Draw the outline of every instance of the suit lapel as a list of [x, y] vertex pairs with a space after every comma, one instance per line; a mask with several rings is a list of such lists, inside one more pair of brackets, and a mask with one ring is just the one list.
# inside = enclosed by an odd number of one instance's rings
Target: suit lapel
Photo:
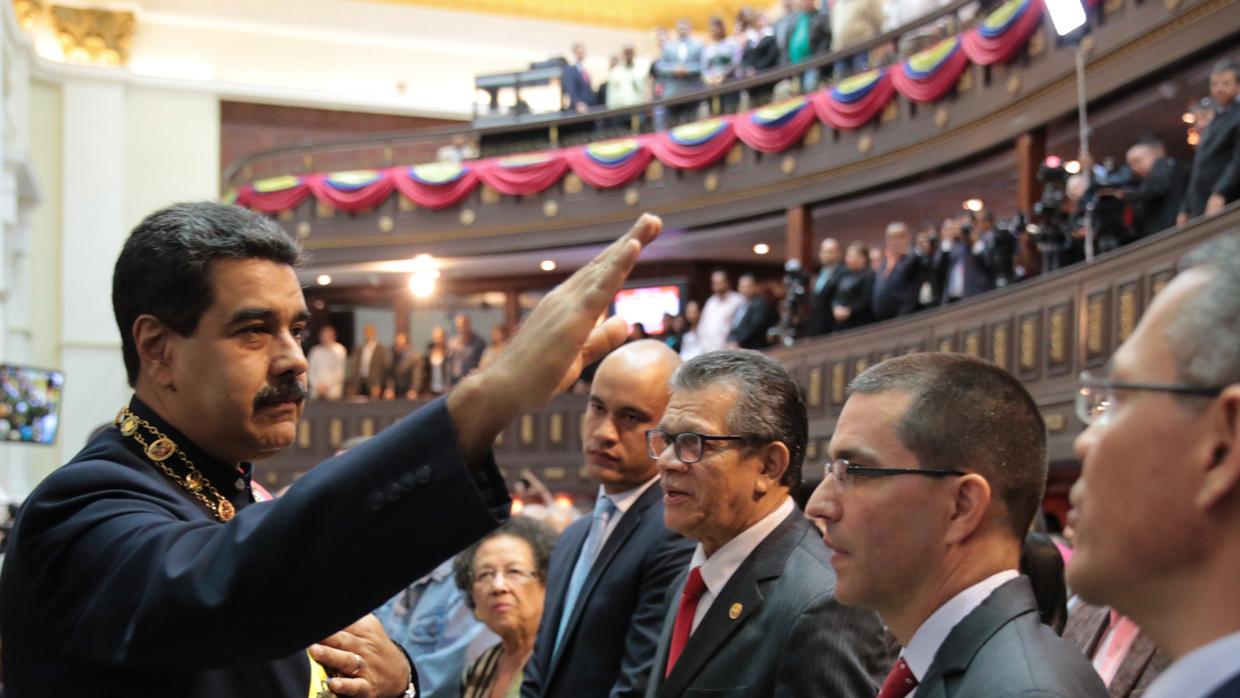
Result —
[[943, 684], [946, 678], [965, 671], [981, 647], [998, 631], [1013, 620], [1025, 614], [1038, 612], [1029, 580], [1022, 576], [1005, 583], [997, 589], [981, 604], [952, 629], [937, 652], [926, 675], [920, 683], [926, 690], [917, 692], [918, 698], [933, 695], [931, 691], [937, 684]]
[[1152, 640], [1140, 632], [1134, 639], [1115, 674], [1109, 687], [1109, 691], [1114, 695], [1129, 695], [1133, 691], [1145, 668], [1155, 653], [1156, 647]]
[[[661, 489], [657, 483], [647, 489], [621, 518], [608, 538], [591, 568], [576, 601], [575, 608], [566, 610], [571, 614], [564, 631], [564, 638], [560, 650], [553, 658], [548, 677], [553, 676], [557, 667], [564, 648], [571, 638], [592, 593], [620, 550], [642, 521], [646, 509], [663, 495]], [[581, 542], [577, 544], [578, 556], [585, 539], [583, 535]], [[563, 593], [560, 596], [562, 605], [564, 597]], [[564, 588], [567, 592], [567, 580]]]
[[[763, 604], [768, 589], [781, 574], [791, 553], [805, 531], [797, 524], [805, 524], [799, 510], [794, 510], [745, 560], [713, 601], [698, 627], [692, 634], [660, 693], [664, 696], [679, 696], [726, 642], [730, 639]], [[678, 589], [669, 618], [668, 625], [673, 624], [680, 597]], [[739, 614], [733, 619], [732, 610], [736, 604], [740, 605]], [[661, 667], [666, 665], [664, 660], [657, 664]], [[665, 656], [665, 647], [660, 648]]]

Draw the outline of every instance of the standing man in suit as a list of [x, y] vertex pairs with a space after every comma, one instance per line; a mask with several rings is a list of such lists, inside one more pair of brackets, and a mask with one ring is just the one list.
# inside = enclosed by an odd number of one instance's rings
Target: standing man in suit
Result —
[[357, 346], [350, 359], [349, 373], [350, 377], [350, 394], [368, 396], [376, 400], [381, 396], [391, 363], [389, 350], [378, 341], [376, 326], [372, 323], [366, 323], [363, 327], [364, 342]]
[[679, 356], [662, 342], [642, 339], [619, 348], [602, 361], [592, 381], [583, 434], [586, 473], [600, 487], [594, 516], [581, 518], [565, 531], [551, 558], [543, 617], [532, 657], [526, 667], [523, 698], [596, 696], [600, 698], [644, 695], [650, 674], [669, 587], [688, 562], [693, 543], [665, 529], [658, 468], [646, 453], [645, 431], [657, 425], [669, 398], [668, 378], [680, 363]]
[[1133, 207], [1133, 234], [1136, 239], [1144, 238], [1174, 226], [1176, 215], [1180, 211], [1188, 179], [1186, 168], [1174, 158], [1167, 156], [1163, 143], [1155, 137], [1149, 136], [1140, 139], [1127, 150], [1126, 159], [1130, 169], [1140, 180], [1135, 190], [1120, 193]]
[[466, 376], [477, 369], [480, 365], [482, 356], [486, 349], [486, 344], [484, 340], [473, 332], [471, 319], [464, 313], [458, 313], [454, 319], [456, 332], [448, 342], [446, 362], [447, 366], [447, 375], [451, 385], [455, 386]]
[[[354, 621], [507, 518], [511, 501], [490, 449], [501, 429], [575, 381], [581, 366], [623, 342], [626, 326], [620, 318], [594, 324], [660, 226], [657, 218], [645, 217], [626, 235], [541, 300], [506, 353], [486, 371], [463, 381], [448, 398], [433, 402], [298, 479], [280, 499], [255, 501], [251, 464], [292, 444], [306, 393], [301, 335], [310, 317], [295, 270], [301, 255], [294, 238], [270, 219], [228, 204], [180, 203], [149, 215], [127, 239], [114, 269], [113, 302], [128, 380], [136, 392], [110, 429], [102, 429], [73, 460], [47, 477], [26, 499], [10, 536], [0, 582], [0, 626], [7, 696], [228, 696], [232, 698], [300, 698], [325, 694], [412, 697], [418, 693], [409, 663], [372, 618]], [[394, 554], [394, 540], [413, 540], [413, 545]], [[324, 667], [340, 672], [329, 680]]]
[[1076, 454], [1084, 465], [1070, 496], [1075, 511], [1068, 516], [1077, 533], [1075, 551], [1068, 568], [1068, 581], [1083, 599], [1108, 606], [1130, 618], [1176, 661], [1151, 685], [1146, 698], [1229, 698], [1240, 695], [1240, 609], [1235, 586], [1240, 576], [1240, 326], [1240, 231], [1232, 231], [1204, 244], [1184, 258], [1180, 274], [1155, 297], [1133, 333], [1113, 355], [1105, 376], [1082, 375], [1077, 413], [1090, 425], [1076, 440]]
[[[663, 98], [674, 97], [703, 88], [702, 77], [704, 44], [692, 36], [692, 27], [688, 19], [681, 19], [676, 22], [677, 37], [663, 45], [660, 57], [654, 65], [654, 71], [664, 87]], [[698, 108], [696, 103], [675, 106], [671, 108], [674, 124], [690, 120], [696, 115]]]
[[874, 366], [854, 379], [830, 443], [827, 475], [812, 497], [806, 512], [826, 526], [824, 535], [838, 578], [835, 592], [841, 603], [876, 610], [904, 650], [884, 682], [879, 698], [952, 695], [997, 698], [1032, 695], [1071, 698], [1105, 698], [1107, 690], [1083, 654], [1041, 622], [1031, 584], [1018, 573], [1021, 544], [1040, 506], [1047, 473], [1045, 425], [1036, 403], [1017, 379], [991, 363], [962, 354], [906, 355]]
[[876, 271], [872, 303], [875, 320], [883, 320], [910, 314], [917, 309], [921, 264], [912, 249], [912, 237], [907, 225], [902, 222], [893, 222], [886, 227], [885, 238], [886, 242], [882, 266]]
[[729, 348], [762, 349], [769, 346], [768, 331], [779, 322], [779, 313], [774, 304], [765, 297], [763, 291], [752, 274], [744, 274], [738, 278], [738, 291], [745, 300], [729, 335]]
[[832, 309], [836, 331], [862, 326], [873, 321], [872, 307], [875, 272], [869, 267], [868, 257], [869, 249], [864, 243], [854, 242], [849, 245], [845, 254], [845, 268], [836, 284], [832, 299]]
[[586, 112], [591, 108], [598, 105], [597, 93], [593, 87], [591, 77], [585, 66], [586, 48], [581, 41], [573, 43], [572, 50], [574, 60], [572, 64], [564, 66], [561, 75], [562, 103], [565, 111]]
[[844, 271], [842, 251], [838, 241], [833, 238], [826, 238], [820, 243], [819, 252], [820, 269], [817, 275], [813, 278], [810, 299], [809, 315], [806, 322], [807, 336], [820, 336], [830, 333], [834, 326], [834, 318], [832, 310], [835, 287]]
[[1137, 698], [1145, 695], [1150, 683], [1169, 665], [1170, 659], [1132, 620], [1105, 606], [1092, 605], [1080, 599], [1070, 614], [1062, 636], [1087, 656], [1106, 684], [1111, 698]]
[[987, 242], [975, 234], [972, 223], [972, 214], [966, 211], [945, 220], [942, 230], [941, 247], [936, 259], [944, 285], [941, 303], [945, 305], [995, 289], [995, 275], [988, 265]]
[[1240, 197], [1240, 110], [1236, 103], [1240, 95], [1240, 66], [1225, 59], [1214, 66], [1210, 75], [1210, 90], [1216, 112], [1212, 120], [1202, 133], [1194, 159], [1188, 187], [1177, 222], [1182, 225], [1190, 218], [1219, 211], [1230, 201]]
[[873, 612], [843, 607], [834, 597], [835, 577], [819, 535], [793, 503], [789, 492], [799, 484], [808, 431], [806, 409], [800, 388], [781, 364], [755, 351], [725, 351], [701, 355], [683, 364], [672, 377], [672, 396], [658, 429], [648, 431], [649, 452], [662, 471], [666, 526], [698, 542], [688, 569], [674, 585], [647, 694], [648, 698], [695, 695], [871, 698], [888, 663], [881, 624]]

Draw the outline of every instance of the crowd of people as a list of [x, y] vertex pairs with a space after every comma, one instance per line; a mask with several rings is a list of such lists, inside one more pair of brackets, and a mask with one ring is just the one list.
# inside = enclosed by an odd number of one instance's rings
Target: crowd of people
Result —
[[308, 378], [311, 397], [318, 399], [335, 400], [350, 396], [378, 399], [423, 399], [436, 397], [445, 393], [470, 373], [493, 362], [507, 344], [508, 330], [502, 323], [491, 327], [490, 344], [474, 333], [469, 315], [461, 313], [454, 317], [455, 332], [450, 338], [443, 327], [433, 327], [430, 341], [423, 352], [412, 347], [405, 332], [396, 332], [390, 346], [379, 341], [377, 327], [372, 323], [363, 324], [363, 340], [351, 352], [338, 342], [336, 329], [329, 324], [319, 328], [318, 341], [308, 352]]
[[[493, 363], [463, 377], [441, 398], [320, 465], [274, 500], [253, 480], [252, 463], [293, 444], [306, 394], [302, 334], [310, 316], [295, 271], [299, 246], [270, 219], [221, 203], [178, 204], [148, 216], [127, 240], [115, 268], [114, 305], [133, 397], [73, 460], [40, 483], [18, 512], [0, 579], [0, 638], [7, 695], [196, 696], [647, 696], [723, 695], [903, 698], [912, 695], [1219, 698], [1240, 696], [1240, 618], [1233, 589], [1240, 566], [1240, 372], [1240, 231], [1216, 237], [1190, 254], [1100, 375], [1082, 374], [1075, 407], [1086, 428], [1074, 444], [1084, 468], [1072, 491], [1071, 554], [1035, 535], [1047, 476], [1047, 431], [1040, 408], [1018, 379], [990, 362], [956, 353], [917, 353], [878, 363], [852, 380], [828, 448], [822, 481], [804, 483], [809, 426], [804, 393], [786, 368], [760, 352], [724, 348], [684, 359], [663, 341], [631, 341], [621, 318], [596, 321], [662, 225], [650, 215], [543, 299]], [[592, 510], [559, 533], [536, 520], [510, 516], [511, 501], [491, 449], [502, 428], [551, 399], [598, 359], [582, 427], [583, 474], [598, 486]], [[737, 323], [718, 321], [746, 304], [721, 277], [696, 326], [738, 344]]]

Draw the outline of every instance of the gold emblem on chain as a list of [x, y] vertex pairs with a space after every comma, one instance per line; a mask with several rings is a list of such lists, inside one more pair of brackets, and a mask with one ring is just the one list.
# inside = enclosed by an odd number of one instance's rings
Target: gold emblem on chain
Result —
[[[228, 522], [236, 513], [234, 505], [220, 493], [200, 471], [174, 441], [145, 420], [137, 416], [126, 407], [119, 412], [114, 422], [122, 435], [131, 438], [141, 446], [145, 455], [170, 479], [195, 497], [221, 522]], [[165, 462], [175, 455], [189, 472], [185, 475], [180, 474]], [[138, 429], [143, 428], [154, 440], [148, 443]]]

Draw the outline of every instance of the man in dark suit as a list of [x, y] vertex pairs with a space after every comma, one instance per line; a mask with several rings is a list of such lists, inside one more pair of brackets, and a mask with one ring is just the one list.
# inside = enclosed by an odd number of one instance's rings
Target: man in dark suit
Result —
[[904, 222], [892, 222], [886, 229], [885, 238], [886, 242], [883, 263], [876, 272], [873, 290], [872, 308], [876, 320], [883, 320], [910, 314], [917, 309], [921, 267], [919, 259], [913, 254], [911, 233]]
[[[301, 335], [310, 316], [294, 269], [301, 252], [289, 235], [271, 220], [237, 207], [208, 202], [175, 205], [148, 216], [127, 239], [114, 270], [113, 301], [133, 400], [70, 463], [49, 475], [26, 500], [12, 530], [0, 583], [0, 622], [7, 697], [47, 696], [297, 698], [327, 694], [414, 696], [416, 674], [373, 617], [355, 620], [495, 526], [509, 511], [506, 489], [490, 451], [496, 436], [510, 421], [545, 402], [588, 361], [622, 342], [626, 327], [618, 318], [595, 329], [595, 322], [660, 224], [646, 217], [629, 234], [543, 299], [505, 354], [491, 368], [345, 454], [314, 468], [274, 501], [251, 483], [251, 464], [292, 444], [306, 394]], [[394, 555], [392, 540], [417, 541]]]
[[1077, 605], [1072, 609], [1062, 635], [1089, 658], [1106, 684], [1111, 698], [1137, 698], [1144, 695], [1150, 684], [1170, 663], [1170, 657], [1156, 647], [1152, 639], [1130, 620], [1107, 607], [1094, 605], [1078, 599]]
[[888, 661], [881, 625], [873, 612], [843, 607], [834, 597], [834, 574], [819, 536], [788, 496], [799, 483], [808, 431], [805, 402], [798, 386], [783, 366], [755, 351], [724, 351], [701, 355], [683, 364], [672, 378], [672, 396], [658, 429], [649, 432], [648, 445], [662, 472], [667, 527], [699, 542], [689, 567], [676, 584], [666, 616], [647, 696], [663, 698], [694, 695], [763, 697], [780, 696], [871, 698]]
[[996, 284], [993, 270], [988, 266], [987, 243], [974, 229], [972, 215], [967, 211], [945, 220], [941, 235], [941, 247], [935, 262], [939, 269], [938, 273], [943, 280], [942, 304], [946, 305], [994, 289]]
[[1202, 133], [1193, 161], [1191, 175], [1177, 223], [1182, 224], [1190, 218], [1219, 211], [1229, 202], [1240, 197], [1240, 110], [1236, 103], [1240, 95], [1240, 66], [1225, 59], [1214, 66], [1210, 75], [1210, 92], [1217, 111]]
[[1236, 602], [1236, 581], [1240, 576], [1240, 322], [1240, 233], [1234, 229], [1205, 243], [1183, 258], [1178, 275], [1155, 297], [1129, 337], [1113, 355], [1104, 376], [1083, 375], [1077, 398], [1078, 415], [1089, 425], [1074, 444], [1083, 469], [1069, 496], [1074, 509], [1068, 516], [1076, 532], [1074, 553], [1067, 570], [1068, 583], [1084, 600], [1109, 607], [1131, 619], [1175, 660], [1151, 685], [1145, 698], [1232, 698], [1240, 695], [1240, 607]]
[[768, 331], [779, 322], [779, 313], [774, 304], [765, 297], [765, 293], [752, 274], [745, 274], [738, 278], [738, 291], [745, 299], [745, 303], [736, 320], [729, 337], [729, 346], [733, 348], [754, 349], [762, 349], [769, 346]]
[[372, 323], [366, 323], [363, 327], [363, 342], [355, 348], [349, 359], [348, 374], [349, 390], [350, 394], [377, 398], [381, 397], [384, 386], [391, 364], [389, 349], [378, 341], [376, 326]]
[[1176, 217], [1180, 210], [1188, 179], [1188, 174], [1184, 166], [1174, 158], [1167, 156], [1162, 141], [1150, 136], [1138, 140], [1126, 153], [1126, 160], [1133, 174], [1140, 179], [1135, 190], [1123, 192], [1123, 196], [1133, 207], [1133, 234], [1136, 239], [1144, 238], [1174, 226]]
[[658, 468], [646, 453], [645, 431], [657, 425], [669, 398], [668, 379], [680, 362], [678, 354], [656, 340], [640, 340], [618, 349], [602, 361], [592, 381], [583, 432], [586, 474], [601, 486], [593, 517], [583, 517], [566, 529], [551, 558], [543, 616], [534, 652], [526, 666], [522, 694], [523, 698], [596, 696], [601, 697], [644, 696], [671, 583], [684, 568], [692, 552], [692, 542], [665, 529]]
[[820, 270], [810, 281], [810, 297], [809, 312], [806, 322], [806, 336], [820, 336], [830, 333], [834, 326], [833, 299], [836, 286], [845, 269], [843, 262], [843, 255], [838, 241], [833, 238], [826, 238], [820, 243], [819, 252]]
[[834, 330], [838, 331], [858, 327], [873, 321], [872, 304], [875, 275], [868, 262], [868, 248], [864, 243], [854, 242], [849, 244], [845, 256], [845, 269], [838, 279], [832, 299], [832, 310], [835, 323]]
[[585, 66], [586, 48], [582, 42], [575, 42], [572, 47], [574, 60], [572, 64], [564, 67], [561, 74], [561, 85], [563, 106], [565, 111], [585, 112], [599, 104], [597, 93], [593, 87], [591, 77]]
[[1041, 622], [1031, 584], [1017, 572], [1023, 539], [1040, 507], [1047, 472], [1045, 425], [1036, 403], [1016, 378], [987, 361], [959, 354], [914, 354], [884, 361], [854, 379], [830, 443], [826, 476], [812, 497], [806, 513], [821, 521], [837, 575], [836, 594], [841, 603], [877, 610], [904, 650], [884, 682], [879, 698], [918, 696], [1058, 696], [1064, 698], [1105, 698], [1106, 688], [1083, 655]]

